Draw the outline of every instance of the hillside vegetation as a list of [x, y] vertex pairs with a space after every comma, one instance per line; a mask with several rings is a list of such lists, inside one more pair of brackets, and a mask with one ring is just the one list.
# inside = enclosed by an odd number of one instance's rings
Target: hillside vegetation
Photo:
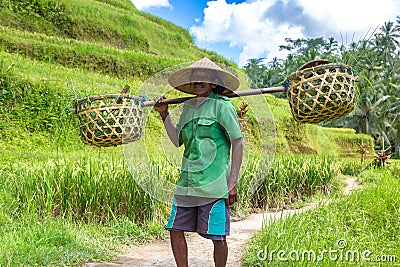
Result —
[[[89, 95], [119, 92], [126, 83], [132, 84], [132, 93], [148, 78], [155, 73], [168, 67], [181, 63], [194, 61], [205, 55], [220, 64], [233, 65], [214, 53], [197, 48], [187, 31], [161, 19], [137, 10], [128, 0], [124, 1], [80, 1], [76, 0], [66, 1], [43, 0], [39, 1], [11, 1], [1, 0], [0, 5], [0, 79], [2, 90], [0, 96], [2, 116], [0, 120], [1, 142], [13, 146], [40, 147], [44, 145], [58, 148], [62, 145], [75, 146], [79, 143], [76, 117], [68, 112], [74, 105], [74, 100]], [[370, 138], [363, 136], [354, 137], [350, 132], [349, 139], [358, 139], [351, 143], [350, 148], [342, 148], [350, 144], [341, 142], [330, 143], [331, 147], [327, 151], [324, 147], [324, 138], [329, 140], [330, 131], [296, 123], [290, 117], [286, 101], [269, 98], [273, 110], [282, 110], [275, 114], [278, 131], [278, 152], [287, 153], [322, 153], [337, 154], [347, 149], [354, 150], [358, 143], [371, 143]], [[317, 128], [322, 140], [311, 137]]]
[[0, 4], [1, 10], [0, 14], [1, 34], [1, 49], [9, 53], [17, 53], [29, 58], [71, 68], [78, 68], [115, 76], [124, 79], [136, 77], [145, 78], [169, 66], [184, 62], [193, 61], [205, 55], [220, 62], [229, 63], [214, 53], [202, 50], [194, 46], [192, 38], [186, 30], [144, 12], [140, 12], [128, 1], [80, 1], [76, 0], [66, 1], [43, 0], [39, 1], [9, 1], [1, 0]]
[[74, 100], [88, 95], [120, 92], [123, 86], [128, 83], [133, 87], [131, 94], [145, 80], [155, 73], [172, 65], [196, 60], [201, 57], [206, 56], [220, 63], [232, 64], [214, 53], [197, 48], [188, 32], [179, 27], [144, 12], [140, 12], [128, 1], [54, 1], [50, 0], [34, 1], [2, 1], [0, 3], [0, 78], [1, 92], [0, 96], [2, 116], [0, 120], [0, 140], [10, 145], [33, 147], [60, 145], [60, 138], [71, 145], [79, 142], [76, 117], [68, 112], [74, 105]]

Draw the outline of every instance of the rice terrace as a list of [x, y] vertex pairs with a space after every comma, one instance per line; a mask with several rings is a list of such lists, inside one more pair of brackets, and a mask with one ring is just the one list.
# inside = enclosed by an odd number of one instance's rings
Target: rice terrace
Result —
[[[221, 92], [219, 97], [233, 103], [243, 140], [243, 158], [237, 183], [237, 202], [230, 207], [231, 235], [226, 238], [229, 249], [227, 266], [400, 266], [400, 16], [394, 21], [385, 21], [361, 40], [347, 43], [333, 38], [286, 38], [279, 48], [287, 53], [286, 58], [267, 62], [262, 58], [250, 59], [241, 67], [216, 52], [197, 47], [189, 31], [135, 7], [130, 0], [0, 0], [0, 240], [0, 266], [176, 266], [170, 244], [170, 232], [165, 228], [169, 219], [175, 187], [181, 174], [183, 149], [172, 145], [156, 108], [169, 103], [170, 121], [178, 122], [185, 103], [194, 96], [174, 87], [171, 77], [201, 63], [215, 62], [218, 73], [233, 74], [238, 81], [237, 91]], [[190, 266], [214, 266], [212, 242], [194, 233], [186, 234]]]

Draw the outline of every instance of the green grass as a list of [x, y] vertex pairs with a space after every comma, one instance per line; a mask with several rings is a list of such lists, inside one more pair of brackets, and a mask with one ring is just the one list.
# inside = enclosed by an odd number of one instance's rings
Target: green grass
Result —
[[126, 83], [130, 83], [132, 92], [141, 84], [140, 80], [135, 78], [121, 79], [107, 75], [102, 75], [98, 73], [85, 70], [70, 68], [30, 59], [17, 54], [12, 54], [4, 52], [0, 52], [0, 57], [2, 72], [5, 75], [7, 69], [11, 68], [11, 72], [6, 74], [12, 79], [21, 80], [34, 86], [43, 86], [47, 85], [52, 87], [56, 90], [64, 95], [69, 93], [74, 94], [74, 100], [88, 95], [112, 93], [119, 93]]
[[340, 172], [340, 165], [338, 160], [332, 157], [317, 156], [309, 155], [297, 155], [289, 156], [277, 155], [272, 163], [268, 173], [261, 166], [261, 173], [265, 173], [265, 180], [259, 188], [253, 194], [251, 201], [257, 208], [268, 209], [279, 209], [291, 207], [295, 203], [301, 201], [318, 193], [329, 194], [336, 189], [337, 185], [335, 180]]
[[[11, 162], [4, 162], [0, 170], [0, 183], [2, 188], [8, 192], [13, 199], [18, 199], [18, 205], [16, 210], [17, 214], [31, 213], [45, 216], [49, 215], [66, 217], [75, 220], [98, 222], [104, 222], [125, 217], [137, 223], [142, 224], [152, 219], [156, 220], [165, 216], [165, 206], [144, 192], [127, 168], [123, 154], [115, 149], [110, 149], [102, 152], [94, 149], [82, 154], [71, 153], [42, 160], [29, 159], [29, 161], [21, 160], [15, 160]], [[150, 181], [151, 177], [143, 178]]]
[[[141, 244], [150, 240], [164, 236], [163, 225], [155, 223], [150, 223], [145, 226], [139, 226], [130, 220], [110, 221], [103, 225], [91, 223], [73, 222], [61, 217], [54, 217], [50, 216], [42, 217], [32, 214], [28, 216], [21, 216], [15, 217], [11, 220], [4, 217], [11, 216], [9, 206], [0, 205], [0, 224], [2, 229], [0, 236], [2, 243], [0, 247], [0, 266], [67, 266], [76, 265], [83, 262], [94, 261], [105, 261], [113, 259], [122, 252], [121, 248], [125, 245], [134, 243]], [[1, 201], [9, 197], [2, 191], [0, 194]]]
[[0, 178], [0, 237], [2, 241], [0, 248], [0, 266], [62, 266], [97, 260], [110, 260], [116, 257], [124, 245], [144, 242], [165, 236], [164, 226], [166, 219], [168, 206], [154, 199], [137, 184], [126, 167], [122, 152], [116, 147], [102, 150], [87, 147], [85, 151], [79, 151], [75, 153], [27, 153], [21, 157], [22, 151], [15, 151], [15, 155], [1, 159]]
[[355, 134], [354, 129], [344, 129], [321, 127], [319, 125], [299, 123], [293, 119], [290, 109], [288, 101], [285, 99], [276, 98], [271, 95], [266, 95], [265, 98], [272, 112], [275, 125], [276, 125], [276, 151], [280, 154], [311, 154], [328, 155], [346, 157], [357, 157], [358, 144], [364, 143], [373, 153], [374, 143], [373, 138], [367, 135], [361, 134]]
[[[365, 189], [354, 192], [347, 198], [341, 197], [324, 206], [276, 222], [264, 228], [251, 242], [247, 250], [243, 266], [347, 266], [352, 265], [361, 266], [368, 265], [391, 266], [395, 263], [400, 264], [399, 234], [400, 230], [400, 190], [399, 169], [400, 161], [393, 164], [391, 168], [369, 170], [361, 174], [360, 181], [364, 183]], [[371, 262], [362, 261], [361, 253], [366, 253]], [[393, 262], [376, 262], [381, 259]]]
[[[17, 214], [36, 213], [46, 216], [61, 216], [75, 220], [94, 222], [104, 222], [115, 219], [128, 218], [138, 224], [142, 224], [152, 219], [157, 220], [164, 220], [167, 213], [166, 203], [168, 204], [172, 195], [159, 195], [165, 190], [167, 185], [160, 186], [165, 180], [174, 183], [179, 175], [179, 163], [172, 165], [171, 161], [160, 157], [155, 161], [146, 163], [146, 155], [137, 150], [135, 155], [130, 155], [118, 148], [99, 149], [87, 147], [86, 149], [75, 153], [62, 151], [51, 153], [38, 153], [32, 158], [33, 153], [17, 151], [2, 160], [2, 167], [0, 171], [0, 184], [14, 199], [18, 199], [16, 210]], [[337, 159], [314, 156], [276, 157], [273, 162], [261, 161], [251, 155], [248, 164], [244, 165], [239, 183], [239, 196], [241, 201], [235, 210], [240, 213], [245, 213], [254, 208], [280, 208], [285, 207], [318, 193], [327, 194], [336, 189], [335, 178], [341, 171]]]
[[0, 49], [9, 53], [17, 53], [26, 57], [47, 63], [58, 64], [70, 68], [82, 69], [125, 79], [136, 77], [146, 78], [155, 73], [170, 66], [187, 62], [182, 59], [170, 56], [160, 56], [140, 51], [130, 50], [125, 50], [108, 45], [95, 43], [87, 41], [80, 41], [69, 38], [56, 37], [38, 33], [23, 32], [18, 30], [5, 27], [0, 27], [1, 35], [0, 37], [1, 43]]

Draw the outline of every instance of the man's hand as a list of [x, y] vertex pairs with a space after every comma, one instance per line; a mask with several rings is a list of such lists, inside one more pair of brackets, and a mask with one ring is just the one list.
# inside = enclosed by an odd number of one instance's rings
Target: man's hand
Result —
[[154, 105], [154, 109], [159, 112], [159, 113], [163, 120], [163, 122], [168, 115], [168, 105], [162, 105], [158, 104], [161, 103], [165, 98], [166, 100], [165, 96], [160, 96], [162, 97], [157, 97], [153, 100], [157, 103]]
[[226, 203], [228, 206], [232, 206], [233, 204], [237, 202], [238, 198], [237, 194], [237, 190], [236, 185], [229, 187], [228, 198], [227, 200], [226, 198]]
[[160, 105], [160, 103], [163, 103], [161, 102], [167, 98], [165, 96], [162, 96], [154, 98], [155, 106], [154, 104], [154, 109], [155, 109], [160, 113], [164, 113], [168, 111], [168, 105]]

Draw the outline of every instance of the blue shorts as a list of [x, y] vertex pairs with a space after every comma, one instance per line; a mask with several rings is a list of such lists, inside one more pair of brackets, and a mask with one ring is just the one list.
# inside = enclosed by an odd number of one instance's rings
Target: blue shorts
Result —
[[208, 239], [215, 240], [226, 240], [226, 236], [228, 236], [230, 232], [230, 212], [229, 208], [226, 204], [224, 199], [218, 199], [208, 203], [197, 206], [181, 206], [177, 204], [176, 197], [172, 204], [172, 210], [167, 224], [166, 229], [174, 231], [185, 232], [196, 232], [200, 235]]

